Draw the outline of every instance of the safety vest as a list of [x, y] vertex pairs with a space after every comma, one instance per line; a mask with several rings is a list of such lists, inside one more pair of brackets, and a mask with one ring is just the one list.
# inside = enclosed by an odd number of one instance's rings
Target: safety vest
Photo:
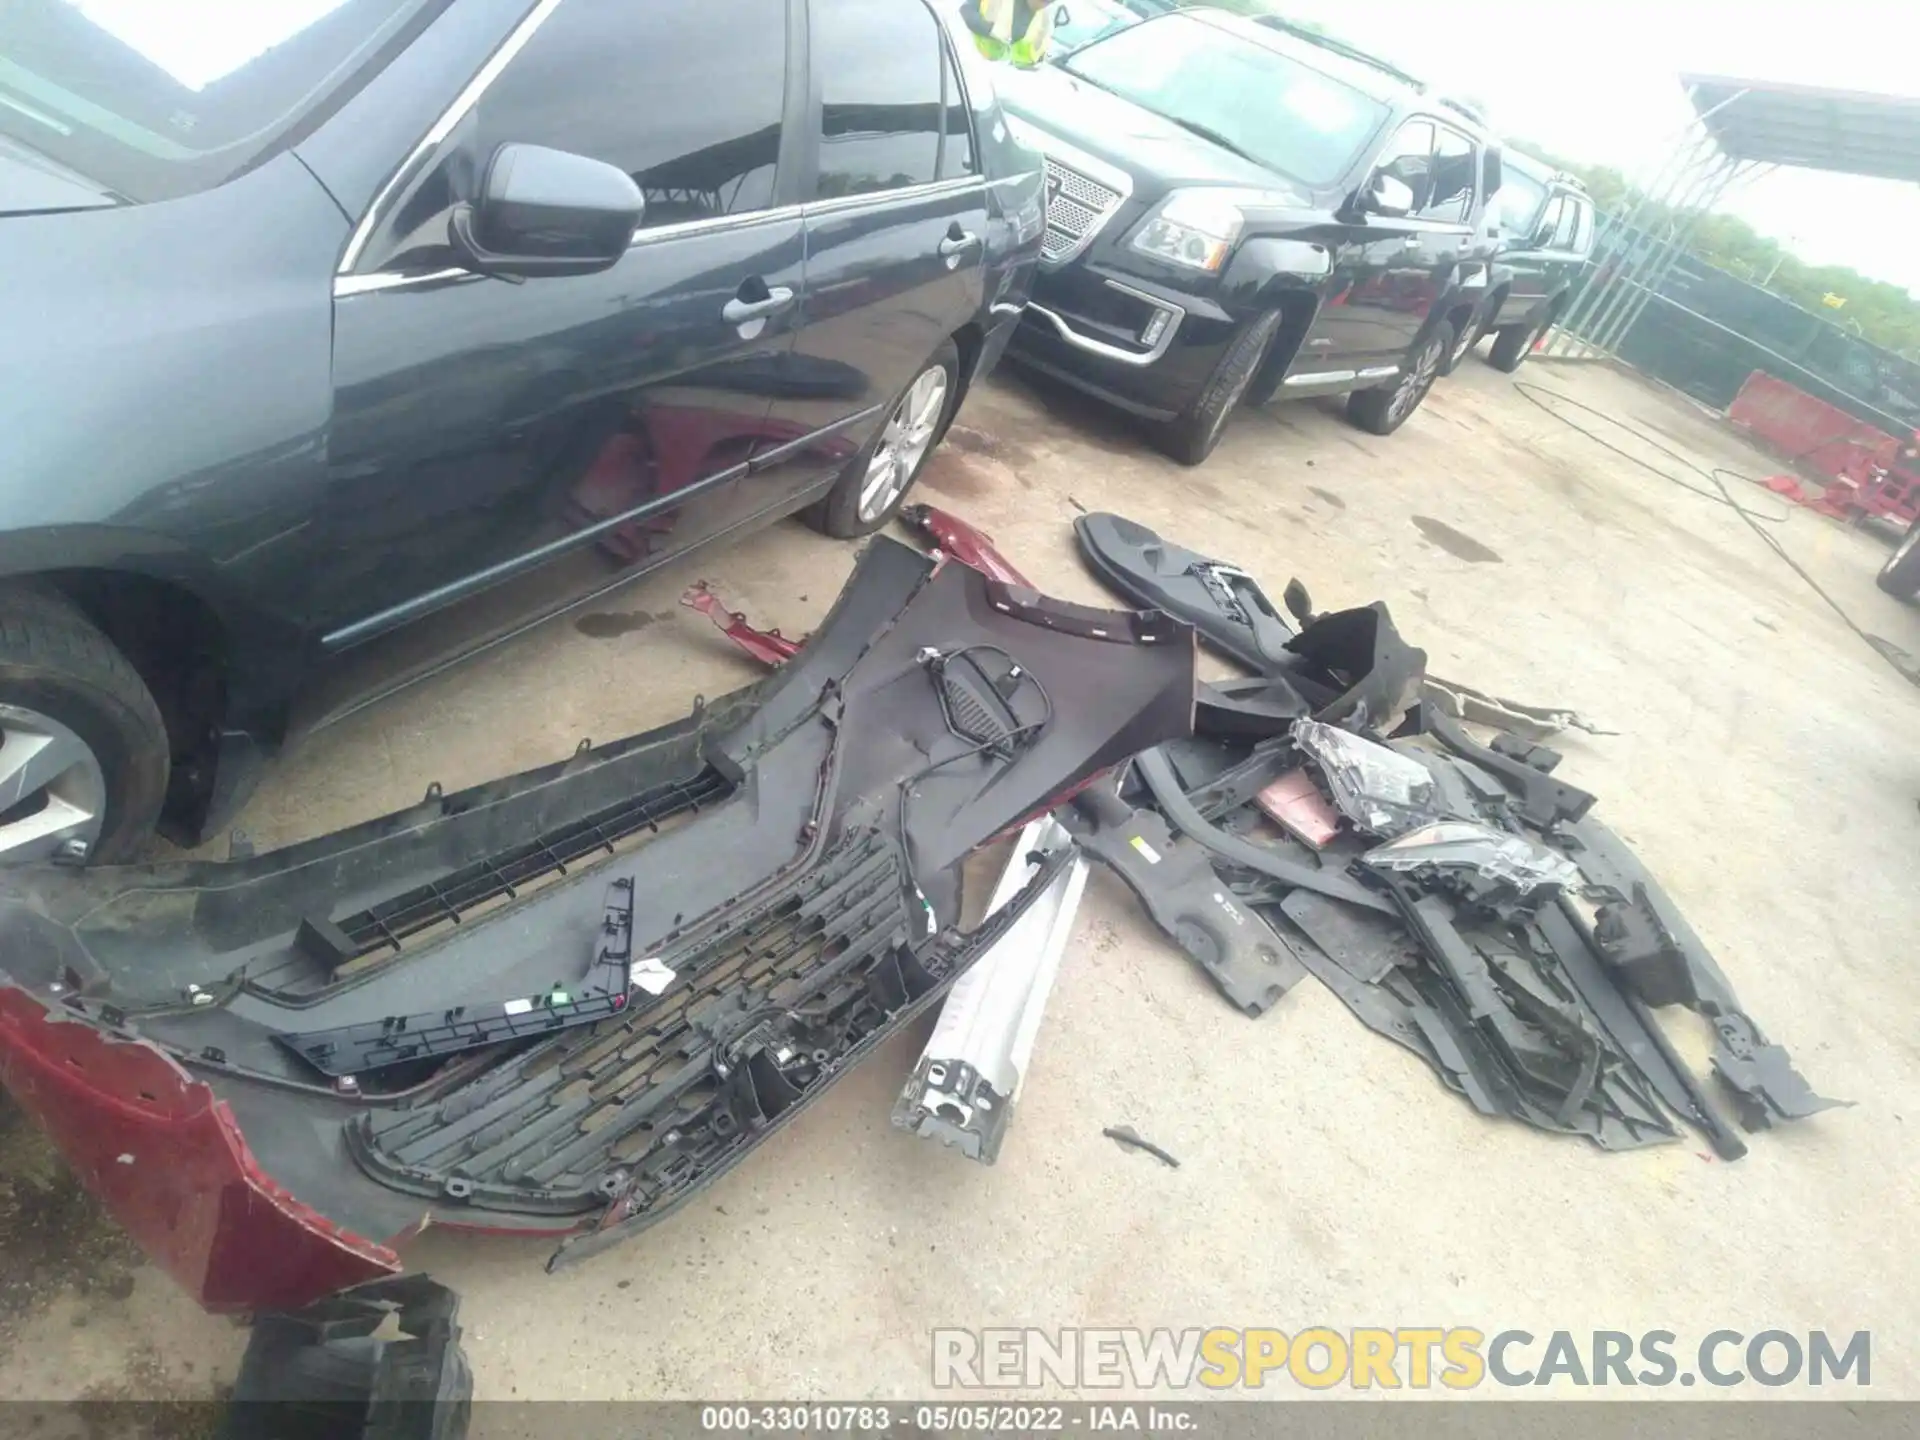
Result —
[[992, 61], [1009, 60], [1017, 66], [1032, 68], [1044, 60], [1051, 29], [1051, 4], [1025, 0], [967, 0], [961, 11], [981, 55]]

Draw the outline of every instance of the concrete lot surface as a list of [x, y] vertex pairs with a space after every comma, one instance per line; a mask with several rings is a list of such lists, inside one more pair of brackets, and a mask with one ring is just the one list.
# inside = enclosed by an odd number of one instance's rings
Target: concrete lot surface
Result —
[[[468, 1348], [482, 1397], [925, 1397], [933, 1326], [1412, 1326], [1677, 1332], [1682, 1355], [1711, 1329], [1872, 1332], [1872, 1397], [1920, 1396], [1920, 1146], [1919, 698], [1733, 515], [1605, 451], [1522, 399], [1509, 378], [1471, 361], [1392, 439], [1365, 436], [1312, 402], [1241, 415], [1208, 466], [1184, 470], [1150, 451], [1125, 421], [1012, 375], [973, 397], [919, 492], [986, 527], [1007, 554], [1056, 595], [1102, 601], [1071, 548], [1074, 508], [1115, 510], [1256, 572], [1274, 593], [1297, 574], [1323, 607], [1383, 599], [1436, 672], [1525, 700], [1573, 706], [1621, 733], [1568, 739], [1562, 774], [1601, 796], [1599, 813], [1634, 842], [1717, 953], [1751, 1011], [1821, 1091], [1859, 1103], [1755, 1140], [1747, 1160], [1723, 1165], [1696, 1140], [1619, 1156], [1481, 1117], [1310, 982], [1257, 1022], [1234, 1013], [1105, 873], [1095, 872], [1006, 1149], [991, 1170], [890, 1130], [887, 1111], [927, 1027], [893, 1042], [678, 1218], [560, 1278], [541, 1272], [547, 1246], [428, 1233], [409, 1258], [464, 1292]], [[284, 843], [411, 802], [435, 779], [451, 790], [663, 721], [753, 677], [752, 666], [674, 599], [702, 575], [759, 621], [799, 634], [821, 617], [850, 566], [851, 550], [787, 524], [726, 551], [681, 562], [576, 621], [564, 621], [316, 739], [275, 772], [242, 821], [262, 845]], [[0, 1396], [203, 1396], [232, 1374], [245, 1333], [201, 1314], [61, 1181], [10, 1116], [0, 1171], [35, 1170], [0, 1211]], [[1689, 405], [1609, 370], [1534, 364], [1520, 377], [1651, 428], [1666, 446], [1755, 475], [1774, 469]], [[1874, 589], [1884, 542], [1800, 512], [1778, 534], [1864, 628], [1920, 656], [1920, 614]], [[1177, 1171], [1100, 1136], [1123, 1122], [1180, 1157]], [[1673, 1011], [1667, 1028], [1704, 1070], [1704, 1025]]]

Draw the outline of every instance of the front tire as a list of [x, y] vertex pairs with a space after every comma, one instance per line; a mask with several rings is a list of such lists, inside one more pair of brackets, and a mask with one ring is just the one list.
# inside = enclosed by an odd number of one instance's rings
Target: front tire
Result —
[[895, 402], [886, 422], [867, 445], [851, 460], [827, 495], [802, 512], [800, 518], [814, 529], [834, 538], [852, 539], [873, 533], [884, 527], [900, 507], [934, 445], [944, 433], [958, 400], [959, 356], [952, 339], [943, 340]]
[[1518, 370], [1532, 354], [1534, 348], [1553, 323], [1553, 315], [1549, 313], [1533, 324], [1505, 328], [1499, 331], [1488, 357], [1488, 363], [1501, 372], [1510, 374]]
[[1491, 316], [1492, 306], [1486, 312], [1476, 311], [1469, 315], [1454, 345], [1450, 348], [1439, 372], [1441, 377], [1450, 376], [1475, 348], [1486, 332], [1486, 323]]
[[1204, 462], [1216, 447], [1236, 406], [1242, 399], [1281, 320], [1280, 312], [1271, 310], [1247, 326], [1231, 343], [1197, 398], [1180, 415], [1159, 429], [1158, 441], [1163, 452], [1184, 465], [1195, 466]]
[[148, 689], [134, 669], [97, 628], [61, 599], [29, 589], [0, 593], [0, 865], [51, 861], [112, 862], [128, 858], [152, 833], [165, 793], [170, 767], [170, 749], [164, 721]]
[[1418, 409], [1440, 374], [1441, 365], [1454, 344], [1454, 331], [1450, 322], [1440, 321], [1420, 346], [1397, 381], [1389, 387], [1355, 392], [1348, 398], [1347, 413], [1349, 420], [1359, 428], [1380, 436], [1392, 434]]
[[1920, 597], [1920, 520], [1916, 520], [1909, 528], [1877, 575], [1876, 583], [1883, 592], [1905, 600], [1911, 600]]

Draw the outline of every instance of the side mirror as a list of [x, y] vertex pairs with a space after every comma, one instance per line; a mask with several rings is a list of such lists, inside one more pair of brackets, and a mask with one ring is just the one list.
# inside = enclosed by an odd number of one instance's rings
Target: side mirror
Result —
[[1392, 218], [1408, 216], [1413, 211], [1415, 198], [1413, 190], [1406, 183], [1383, 171], [1375, 173], [1363, 194], [1361, 208], [1366, 212]]
[[456, 205], [449, 220], [449, 241], [462, 265], [476, 272], [511, 279], [558, 275], [582, 275], [607, 270], [623, 256], [644, 213], [644, 199], [632, 177], [611, 164], [576, 154], [529, 144], [501, 144], [489, 161], [476, 203]]

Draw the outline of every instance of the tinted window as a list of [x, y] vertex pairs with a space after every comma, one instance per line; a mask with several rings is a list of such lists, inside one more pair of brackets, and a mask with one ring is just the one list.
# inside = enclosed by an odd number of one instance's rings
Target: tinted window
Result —
[[1573, 202], [1577, 215], [1573, 244], [1573, 249], [1584, 256], [1591, 250], [1594, 232], [1594, 213], [1591, 204], [1583, 199]]
[[1400, 129], [1381, 154], [1375, 168], [1406, 185], [1412, 194], [1411, 208], [1416, 212], [1423, 211], [1432, 200], [1432, 171], [1435, 134], [1432, 123], [1422, 120], [1409, 122]]
[[338, 99], [411, 38], [448, 0], [263, 0], [217, 7], [217, 15], [181, 15], [181, 7], [160, 2], [78, 5], [69, 0], [6, 0], [0, 7], [0, 134], [39, 150], [111, 190], [135, 200], [163, 200], [222, 182], [267, 151], [303, 116]]
[[823, 95], [817, 195], [822, 198], [878, 192], [931, 182], [939, 176], [944, 119], [942, 89], [945, 54], [934, 19], [921, 0], [811, 0], [811, 61]]
[[974, 173], [977, 168], [974, 155], [971, 120], [967, 98], [954, 67], [952, 58], [943, 45], [942, 78], [944, 105], [944, 146], [938, 166], [939, 179], [955, 178]]
[[1575, 247], [1581, 204], [1575, 197], [1568, 195], [1562, 198], [1560, 216], [1555, 228], [1553, 243], [1554, 249], [1572, 251]]
[[1313, 185], [1331, 184], [1345, 177], [1388, 116], [1386, 106], [1254, 39], [1200, 19], [1178, 13], [1162, 15], [1099, 40], [1065, 58], [1061, 66], [1083, 79], [1191, 129], [1205, 132], [1226, 147], [1276, 172]]
[[1566, 202], [1563, 196], [1556, 195], [1541, 214], [1531, 234], [1526, 237], [1526, 242], [1530, 248], [1550, 248], [1564, 217]]
[[1494, 202], [1497, 220], [1504, 234], [1511, 237], [1526, 237], [1546, 195], [1546, 185], [1508, 167]]
[[730, 0], [724, 5], [643, 5], [624, 0], [564, 0], [487, 90], [429, 171], [400, 204], [384, 254], [430, 261], [446, 244], [446, 213], [455, 202], [472, 199], [493, 150], [507, 142], [533, 143], [613, 163], [633, 176], [647, 201], [643, 227], [747, 213], [772, 203], [785, 83], [785, 0]]
[[1443, 125], [1438, 130], [1438, 142], [1432, 166], [1433, 183], [1431, 201], [1419, 210], [1424, 219], [1465, 222], [1471, 210], [1475, 190], [1477, 161], [1474, 145], [1468, 137]]

